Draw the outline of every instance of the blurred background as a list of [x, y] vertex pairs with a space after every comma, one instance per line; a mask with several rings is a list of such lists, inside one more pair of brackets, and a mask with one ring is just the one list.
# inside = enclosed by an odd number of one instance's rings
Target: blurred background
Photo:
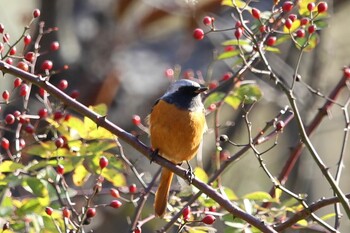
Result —
[[[220, 80], [227, 71], [235, 72], [229, 62], [217, 62], [212, 64], [214, 51], [222, 51], [221, 42], [234, 37], [231, 31], [210, 34], [201, 41], [195, 41], [192, 36], [193, 28], [200, 27], [206, 30], [201, 19], [208, 14], [216, 19], [216, 28], [229, 28], [234, 26], [230, 8], [220, 6], [220, 0], [63, 0], [37, 1], [1, 0], [0, 23], [4, 24], [12, 39], [19, 37], [35, 8], [41, 9], [40, 20], [45, 21], [46, 27], [59, 27], [58, 31], [45, 36], [41, 45], [48, 48], [52, 41], [60, 41], [60, 51], [53, 53], [47, 53], [38, 60], [50, 59], [54, 61], [54, 67], [59, 68], [67, 64], [71, 68], [54, 76], [52, 82], [57, 82], [63, 78], [69, 81], [68, 91], [78, 90], [81, 94], [78, 100], [87, 105], [106, 103], [109, 107], [109, 119], [128, 131], [138, 130], [131, 124], [132, 114], [139, 114], [143, 120], [149, 113], [154, 101], [164, 92], [170, 83], [164, 72], [169, 68], [175, 68], [181, 76], [193, 73], [207, 80]], [[328, 1], [330, 17], [328, 28], [320, 33], [321, 44], [312, 52], [304, 55], [300, 70], [303, 80], [327, 96], [342, 76], [342, 67], [350, 64], [349, 23], [350, 2], [343, 0]], [[263, 172], [253, 154], [248, 152], [241, 160], [233, 164], [223, 175], [224, 184], [231, 187], [238, 196], [258, 190], [269, 191], [272, 183]], [[338, 107], [333, 107], [329, 115], [311, 138], [322, 158], [334, 174], [340, 152], [345, 123], [342, 110]], [[309, 154], [304, 152], [286, 186], [297, 193], [308, 193], [307, 201], [311, 202], [323, 197], [334, 196], [332, 191]], [[287, 101], [273, 86], [252, 74], [247, 74], [247, 79], [256, 79], [264, 93], [263, 100], [256, 105], [250, 116], [254, 132], [258, 131], [286, 105]], [[300, 140], [293, 123], [286, 128], [275, 149], [264, 156], [264, 160], [271, 172], [277, 177], [292, 148]], [[101, 211], [90, 225], [97, 232], [120, 232], [119, 229], [128, 229], [126, 216], [133, 216], [133, 206], [122, 211]], [[298, 53], [292, 44], [287, 43], [280, 46], [282, 53], [269, 56], [270, 64], [279, 74], [287, 79], [292, 77]], [[221, 117], [222, 124], [231, 121], [233, 126], [221, 132], [228, 134], [231, 139], [238, 143], [247, 143], [246, 129], [242, 121], [240, 111], [233, 111], [228, 107], [223, 109]], [[325, 100], [309, 93], [304, 87], [298, 86], [298, 102], [302, 116], [306, 124], [310, 121]], [[144, 169], [146, 182], [150, 180], [153, 172], [157, 170], [158, 166], [149, 162], [128, 146], [124, 144], [127, 154], [138, 169]], [[210, 159], [215, 152], [215, 135], [210, 131], [205, 135], [204, 158], [206, 167], [210, 167]], [[349, 170], [349, 145], [345, 159], [345, 169], [340, 185], [345, 193], [350, 193]], [[143, 232], [152, 232], [162, 226], [163, 222], [153, 221], [143, 227]], [[263, 1], [255, 4], [261, 11], [271, 9], [272, 1]], [[12, 81], [0, 79], [0, 91], [12, 85]], [[343, 91], [337, 102], [343, 103], [347, 100], [349, 92]], [[332, 207], [323, 209], [317, 213], [321, 216], [333, 211]], [[349, 222], [344, 219], [342, 230], [350, 228]], [[210, 115], [207, 120], [209, 127], [213, 127], [213, 120]], [[239, 149], [230, 147], [225, 148], [232, 154]], [[147, 135], [140, 135], [141, 141], [148, 142]], [[152, 212], [152, 202], [147, 207], [150, 215]], [[210, 64], [213, 73], [209, 76], [207, 72]], [[181, 187], [178, 182], [174, 187]], [[34, 100], [32, 108], [36, 108]]]

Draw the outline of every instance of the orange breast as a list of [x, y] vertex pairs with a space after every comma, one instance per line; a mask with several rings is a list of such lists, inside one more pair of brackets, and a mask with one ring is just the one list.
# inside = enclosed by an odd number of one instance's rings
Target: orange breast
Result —
[[206, 126], [205, 120], [205, 116], [203, 111], [192, 112], [186, 111], [164, 101], [160, 100], [153, 108], [149, 121], [150, 125], [151, 144], [154, 149], [158, 149], [162, 156], [176, 164], [188, 160], [192, 159], [197, 152], [199, 146]]

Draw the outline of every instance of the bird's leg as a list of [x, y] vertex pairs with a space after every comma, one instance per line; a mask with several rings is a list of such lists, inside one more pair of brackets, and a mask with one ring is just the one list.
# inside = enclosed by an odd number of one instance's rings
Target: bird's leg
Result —
[[154, 149], [150, 155], [151, 159], [150, 160], [150, 164], [155, 161], [155, 158], [159, 155], [158, 152], [159, 154], [159, 149], [155, 149], [155, 151]]
[[188, 166], [188, 171], [187, 169], [185, 174], [187, 179], [190, 185], [191, 183], [192, 185], [192, 182], [195, 177], [193, 170], [191, 166], [187, 160], [186, 161], [186, 162]]

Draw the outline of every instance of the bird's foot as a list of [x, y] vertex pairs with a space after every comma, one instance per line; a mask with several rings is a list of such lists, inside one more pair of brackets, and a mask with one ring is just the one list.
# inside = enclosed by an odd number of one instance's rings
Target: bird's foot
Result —
[[187, 160], [186, 162], [188, 166], [188, 170], [186, 170], [185, 175], [190, 185], [191, 183], [192, 185], [192, 182], [195, 177], [193, 170], [191, 166]]
[[155, 151], [154, 149], [150, 155], [150, 164], [152, 164], [155, 160], [156, 157], [159, 156], [158, 152], [159, 154], [159, 149], [155, 149]]

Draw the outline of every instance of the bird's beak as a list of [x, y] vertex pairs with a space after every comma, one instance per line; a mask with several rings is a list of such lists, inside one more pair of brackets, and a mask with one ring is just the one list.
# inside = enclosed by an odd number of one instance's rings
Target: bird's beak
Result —
[[208, 87], [199, 87], [198, 90], [197, 90], [194, 92], [198, 94], [208, 90]]

